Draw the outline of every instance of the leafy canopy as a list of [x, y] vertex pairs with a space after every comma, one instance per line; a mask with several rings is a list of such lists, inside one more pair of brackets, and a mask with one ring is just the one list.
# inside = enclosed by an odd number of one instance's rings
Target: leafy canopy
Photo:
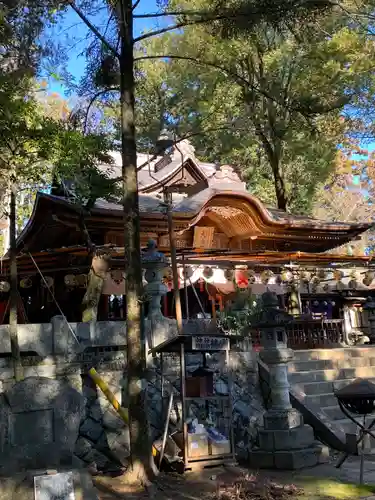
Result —
[[[366, 32], [340, 9], [309, 18], [307, 22], [278, 26], [268, 22], [260, 24], [249, 34], [238, 33], [230, 38], [217, 37], [213, 30], [202, 24], [185, 27], [182, 33], [169, 33], [145, 43], [136, 55], [139, 60], [137, 93], [139, 138], [144, 147], [154, 142], [161, 129], [166, 126], [175, 129], [180, 136], [190, 135], [201, 158], [233, 163], [249, 182], [249, 188], [266, 201], [276, 202], [280, 208], [303, 212], [309, 212], [316, 188], [323, 184], [335, 167], [337, 145], [345, 142], [354, 124], [353, 120], [341, 118], [349, 103], [357, 107], [360, 101], [370, 102], [373, 94], [373, 75], [374, 45]], [[189, 6], [198, 9], [203, 7], [202, 1], [196, 0]], [[188, 3], [179, 1], [175, 4], [182, 10]]]

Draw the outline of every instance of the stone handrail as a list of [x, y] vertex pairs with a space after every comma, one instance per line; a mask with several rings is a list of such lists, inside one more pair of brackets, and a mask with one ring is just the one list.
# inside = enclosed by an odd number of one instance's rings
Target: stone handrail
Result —
[[[21, 352], [34, 352], [41, 356], [59, 355], [72, 354], [81, 352], [86, 348], [106, 345], [113, 346], [121, 346], [126, 344], [126, 340], [124, 331], [125, 323], [121, 322], [101, 321], [89, 323], [67, 323], [62, 316], [57, 316], [51, 319], [51, 323], [37, 324], [19, 324], [17, 330], [18, 336], [18, 340]], [[0, 354], [11, 353], [9, 325], [0, 325]]]

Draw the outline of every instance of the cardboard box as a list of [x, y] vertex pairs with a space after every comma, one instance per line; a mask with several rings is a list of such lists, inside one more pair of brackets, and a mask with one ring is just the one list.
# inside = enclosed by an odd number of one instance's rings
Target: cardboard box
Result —
[[209, 439], [208, 446], [209, 450], [209, 454], [213, 456], [226, 455], [231, 453], [231, 449], [230, 442], [229, 440], [221, 441], [214, 441], [211, 439]]
[[189, 434], [188, 432], [187, 439], [187, 452], [188, 458], [197, 458], [209, 455], [208, 444], [208, 438], [206, 434]]

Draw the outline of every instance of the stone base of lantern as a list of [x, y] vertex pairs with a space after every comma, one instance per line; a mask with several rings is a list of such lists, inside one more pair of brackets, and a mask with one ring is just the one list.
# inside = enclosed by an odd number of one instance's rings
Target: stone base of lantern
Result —
[[291, 408], [279, 411], [275, 410], [268, 411], [264, 416], [264, 428], [259, 431], [259, 448], [251, 451], [250, 456], [250, 465], [259, 468], [281, 469], [288, 470], [300, 469], [313, 466], [328, 460], [329, 456], [329, 452], [328, 448], [315, 442], [313, 429], [308, 425], [304, 425], [302, 415], [296, 410]]
[[328, 461], [329, 457], [329, 451], [328, 447], [319, 444], [315, 444], [306, 448], [291, 450], [268, 451], [257, 449], [251, 451], [250, 456], [250, 466], [254, 468], [261, 469], [296, 470], [315, 466], [320, 463], [324, 463]]
[[302, 449], [311, 446], [314, 441], [314, 436], [313, 429], [308, 425], [302, 425], [302, 426], [286, 430], [259, 430], [259, 443], [260, 449], [267, 451], [274, 451]]
[[303, 426], [304, 423], [302, 414], [298, 410], [291, 408], [281, 410], [268, 410], [264, 415], [264, 429], [268, 431], [279, 430], [287, 430], [292, 429]]

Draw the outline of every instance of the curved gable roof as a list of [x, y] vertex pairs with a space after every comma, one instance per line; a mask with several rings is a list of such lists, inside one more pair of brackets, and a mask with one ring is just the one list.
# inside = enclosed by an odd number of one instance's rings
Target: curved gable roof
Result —
[[[268, 208], [258, 199], [246, 191], [236, 191], [228, 189], [220, 189], [208, 188], [193, 196], [184, 200], [174, 207], [173, 211], [178, 217], [189, 218], [189, 227], [196, 225], [203, 217], [214, 211], [215, 217], [224, 227], [231, 223], [235, 224], [235, 214], [237, 218], [242, 217], [242, 226], [239, 235], [246, 237], [242, 232], [246, 224], [243, 217], [247, 217], [249, 233], [279, 232], [288, 230], [297, 231], [309, 231], [313, 237], [314, 232], [346, 236], [352, 239], [357, 235], [371, 228], [374, 224], [364, 223], [352, 223], [330, 222], [323, 221], [304, 216], [295, 216], [274, 208]], [[231, 217], [228, 209], [234, 209]]]

